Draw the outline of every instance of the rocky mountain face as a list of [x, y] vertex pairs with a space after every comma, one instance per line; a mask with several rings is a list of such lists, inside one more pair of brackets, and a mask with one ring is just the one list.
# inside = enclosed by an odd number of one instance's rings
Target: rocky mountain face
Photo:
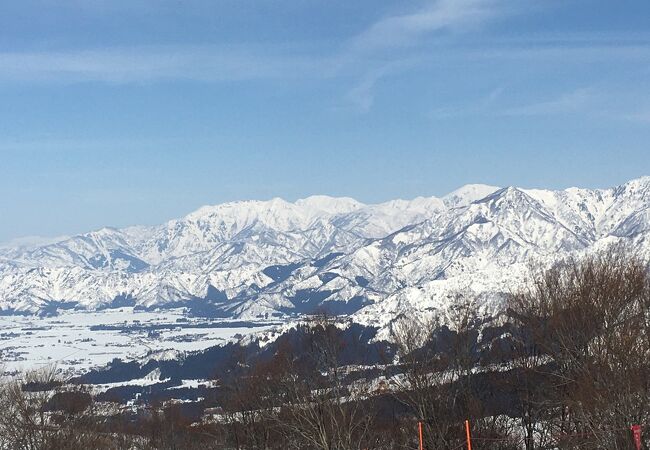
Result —
[[548, 265], [563, 257], [594, 251], [621, 242], [646, 255], [650, 254], [650, 177], [644, 177], [610, 189], [594, 190], [573, 188], [561, 191], [502, 188], [480, 185], [467, 185], [442, 198], [421, 198], [366, 205], [349, 198], [311, 197], [291, 203], [281, 200], [236, 202], [202, 208], [181, 219], [153, 227], [107, 228], [41, 245], [25, 245], [0, 248], [0, 308], [3, 313], [54, 313], [58, 308], [97, 309], [130, 305], [145, 309], [186, 306], [198, 314], [248, 318], [272, 315], [309, 313], [319, 310], [354, 316], [359, 322], [382, 325], [401, 312], [435, 310], [445, 314], [461, 294], [476, 298], [487, 311], [498, 308], [504, 294], [526, 280], [532, 265]]

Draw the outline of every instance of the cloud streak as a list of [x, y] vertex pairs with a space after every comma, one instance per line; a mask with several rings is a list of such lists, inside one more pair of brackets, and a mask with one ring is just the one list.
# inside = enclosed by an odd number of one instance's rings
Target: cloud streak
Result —
[[497, 103], [503, 96], [504, 88], [497, 88], [478, 100], [468, 105], [455, 107], [434, 109], [429, 115], [434, 119], [449, 119], [474, 116], [485, 117], [489, 116], [498, 117], [519, 117], [548, 116], [583, 113], [590, 110], [594, 105], [595, 101], [601, 97], [591, 88], [581, 88], [547, 99], [514, 106], [506, 106]]
[[114, 48], [90, 50], [78, 50], [51, 52], [0, 52], [0, 81], [59, 81], [66, 82], [95, 81], [115, 83], [124, 83], [179, 79], [203, 81], [221, 81], [272, 78], [288, 78], [319, 74], [327, 61], [313, 56], [290, 53], [280, 48], [241, 46], [153, 46], [147, 47]]
[[[416, 47], [428, 36], [437, 32], [457, 32], [474, 28], [493, 18], [505, 13], [501, 0], [429, 0], [419, 9], [413, 12], [388, 16], [375, 22], [353, 38], [348, 44], [345, 51], [336, 58], [338, 68], [355, 65], [360, 61], [368, 65], [360, 82], [347, 93], [346, 98], [363, 113], [368, 112], [374, 104], [376, 86], [381, 79], [417, 65], [418, 58], [414, 56], [407, 56], [401, 51], [406, 47]], [[379, 53], [387, 54], [390, 56], [379, 59], [379, 63], [374, 62], [373, 56]]]
[[412, 45], [428, 34], [440, 31], [456, 31], [481, 24], [491, 18], [498, 15], [502, 12], [494, 0], [439, 0], [427, 2], [426, 6], [418, 11], [407, 14], [389, 16], [376, 22], [354, 39], [351, 47], [357, 51], [368, 51]]
[[650, 124], [650, 108], [646, 108], [639, 111], [637, 111], [627, 114], [622, 115], [621, 118], [625, 120], [637, 123], [644, 124]]
[[359, 83], [349, 90], [346, 96], [346, 100], [352, 103], [360, 112], [365, 113], [371, 109], [375, 100], [375, 86], [383, 79], [390, 76], [391, 74], [398, 73], [417, 63], [417, 61], [410, 59], [405, 59], [381, 65], [376, 70], [369, 70], [361, 79]]
[[610, 120], [622, 121], [644, 125], [650, 123], [650, 109], [643, 99], [624, 98], [624, 93], [603, 88], [599, 89], [592, 87], [582, 87], [543, 99], [517, 105], [510, 105], [504, 104], [504, 89], [498, 88], [476, 101], [466, 105], [434, 109], [428, 115], [434, 120], [441, 120], [474, 117], [520, 118], [537, 117], [554, 117], [577, 116], [598, 120]]
[[[205, 81], [249, 80], [275, 78], [322, 77], [359, 73], [362, 79], [353, 98], [362, 99], [364, 90], [369, 93], [377, 79], [392, 71], [382, 67], [405, 57], [400, 54], [394, 54], [379, 63], [372, 60], [373, 51], [381, 49], [391, 50], [396, 47], [414, 43], [429, 33], [441, 30], [458, 30], [464, 27], [478, 24], [498, 14], [497, 0], [437, 0], [427, 2], [425, 7], [412, 13], [386, 17], [376, 22], [345, 43], [341, 50], [319, 51], [315, 48], [306, 48], [295, 45], [229, 45], [139, 46], [47, 51], [0, 52], [0, 81], [25, 82], [68, 82], [93, 81], [113, 83], [133, 83], [174, 79]], [[97, 1], [92, 7], [104, 8], [108, 5], [105, 1]], [[369, 100], [359, 100], [360, 104], [368, 105]]]
[[590, 105], [595, 97], [593, 89], [587, 88], [581, 88], [564, 94], [552, 99], [504, 109], [495, 113], [502, 116], [526, 116], [549, 115], [555, 115], [580, 112]]
[[471, 105], [458, 107], [454, 107], [436, 108], [429, 113], [429, 116], [435, 119], [447, 119], [475, 115], [483, 115], [489, 112], [492, 106], [502, 95], [504, 91], [504, 87], [499, 87], [494, 89], [485, 96], [479, 99]]
[[[650, 48], [647, 44], [648, 35], [612, 36], [605, 39], [587, 35], [564, 35], [534, 36], [523, 39], [486, 40], [482, 33], [476, 42], [473, 32], [496, 20], [522, 11], [522, 3], [529, 7], [531, 2], [518, 3], [513, 0], [426, 0], [418, 9], [387, 16], [370, 24], [354, 36], [335, 45], [319, 43], [302, 44], [176, 45], [114, 47], [52, 51], [0, 51], [0, 83], [63, 83], [94, 82], [120, 84], [184, 80], [208, 82], [271, 80], [291, 81], [300, 79], [315, 80], [335, 79], [349, 84], [341, 87], [342, 99], [360, 113], [370, 112], [374, 105], [377, 91], [385, 78], [410, 70], [421, 68], [431, 71], [444, 70], [444, 64], [463, 65], [499, 62], [529, 64], [535, 63], [580, 65], [616, 61], [642, 62], [650, 59]], [[456, 107], [446, 105], [431, 112], [432, 117], [445, 118], [489, 113], [506, 116], [526, 116], [576, 112], [590, 101], [588, 91], [578, 91], [545, 101], [495, 110], [496, 100], [503, 92], [498, 89], [490, 94], [494, 97], [482, 99], [472, 105]], [[113, 3], [97, 0], [91, 7], [101, 9]], [[462, 33], [466, 38], [455, 40]], [[73, 4], [79, 0], [68, 0]]]

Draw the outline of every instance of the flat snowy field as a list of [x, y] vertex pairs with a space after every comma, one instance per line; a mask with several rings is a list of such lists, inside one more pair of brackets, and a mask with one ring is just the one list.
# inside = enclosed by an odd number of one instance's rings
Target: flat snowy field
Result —
[[1, 370], [6, 375], [16, 371], [34, 369], [54, 365], [66, 375], [76, 375], [95, 367], [103, 366], [115, 358], [126, 360], [140, 359], [152, 351], [158, 359], [176, 355], [180, 352], [194, 351], [225, 343], [241, 336], [266, 330], [279, 323], [263, 320], [246, 322], [224, 319], [188, 318], [182, 309], [153, 312], [135, 312], [132, 307], [94, 312], [64, 312], [55, 317], [17, 316], [0, 316], [0, 352]]

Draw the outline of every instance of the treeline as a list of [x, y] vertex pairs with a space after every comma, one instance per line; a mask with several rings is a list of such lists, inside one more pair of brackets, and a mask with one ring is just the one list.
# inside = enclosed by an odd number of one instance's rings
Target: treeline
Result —
[[34, 373], [5, 383], [0, 391], [0, 449], [270, 449], [378, 449], [418, 449], [418, 423], [422, 424], [423, 447], [430, 450], [466, 449], [465, 419], [470, 421], [473, 449], [515, 450], [570, 449], [634, 450], [630, 425], [650, 425], [650, 280], [647, 263], [615, 249], [592, 257], [564, 262], [535, 276], [529, 287], [510, 296], [505, 314], [489, 323], [479, 316], [472, 300], [459, 297], [456, 310], [443, 324], [434, 319], [401, 316], [392, 323], [390, 343], [370, 344], [359, 335], [347, 333], [345, 325], [326, 317], [317, 317], [302, 327], [302, 332], [276, 341], [273, 348], [252, 360], [248, 352], [233, 353], [228, 372], [220, 373], [215, 390], [203, 400], [202, 419], [189, 418], [184, 403], [168, 403], [135, 408], [98, 401], [82, 386], [62, 385], [51, 372]]

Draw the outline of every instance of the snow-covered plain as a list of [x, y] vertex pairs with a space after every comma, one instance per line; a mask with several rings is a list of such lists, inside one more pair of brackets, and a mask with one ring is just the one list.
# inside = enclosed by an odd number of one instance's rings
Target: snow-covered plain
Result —
[[261, 321], [249, 323], [223, 319], [187, 318], [183, 308], [156, 312], [134, 312], [132, 307], [96, 312], [64, 312], [55, 317], [19, 316], [0, 316], [0, 357], [4, 374], [50, 366], [54, 366], [66, 375], [78, 375], [92, 368], [103, 366], [115, 358], [126, 360], [139, 360], [146, 356], [158, 359], [168, 359], [176, 357], [185, 352], [197, 351], [273, 327], [273, 322]]

